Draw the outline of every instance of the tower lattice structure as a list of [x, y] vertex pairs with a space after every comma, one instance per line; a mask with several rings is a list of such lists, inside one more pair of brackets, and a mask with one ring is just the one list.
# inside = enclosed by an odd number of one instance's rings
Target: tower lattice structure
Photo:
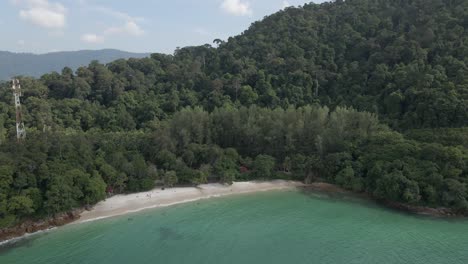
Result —
[[26, 136], [26, 132], [24, 124], [22, 118], [22, 111], [20, 97], [22, 97], [21, 85], [18, 79], [13, 79], [12, 82], [12, 88], [14, 96], [15, 105], [16, 113], [16, 122], [17, 140], [19, 141], [23, 140]]

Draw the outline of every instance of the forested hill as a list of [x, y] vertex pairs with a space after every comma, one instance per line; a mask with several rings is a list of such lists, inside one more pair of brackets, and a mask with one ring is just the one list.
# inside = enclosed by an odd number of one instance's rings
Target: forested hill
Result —
[[[302, 105], [316, 101], [329, 105], [351, 105], [360, 110], [378, 112], [383, 119], [400, 128], [419, 127], [440, 127], [463, 126], [468, 124], [468, 43], [468, 2], [461, 0], [415, 0], [407, 1], [385, 0], [349, 0], [317, 5], [312, 3], [301, 8], [289, 8], [252, 25], [250, 29], [222, 45], [219, 51], [221, 71], [240, 75], [242, 84], [246, 82], [257, 90], [265, 90], [269, 96], [259, 99], [263, 105]], [[256, 82], [262, 77], [266, 82]]]
[[0, 227], [14, 224], [26, 218], [46, 216], [96, 202], [105, 197], [105, 189], [120, 193], [151, 189], [158, 182], [170, 186], [174, 184], [198, 184], [203, 182], [282, 178], [300, 180], [324, 180], [357, 192], [364, 192], [379, 199], [408, 204], [450, 208], [456, 212], [468, 213], [468, 150], [465, 142], [468, 137], [468, 68], [464, 57], [467, 52], [468, 2], [451, 0], [378, 1], [349, 0], [287, 9], [255, 23], [244, 33], [227, 41], [215, 40], [219, 47], [208, 45], [177, 49], [173, 55], [156, 54], [140, 59], [117, 60], [105, 65], [95, 61], [74, 71], [67, 67], [60, 72], [47, 73], [38, 79], [22, 77], [24, 119], [28, 136], [24, 142], [17, 144], [15, 138], [15, 109], [9, 84], [0, 84]]
[[93, 60], [98, 60], [103, 63], [107, 63], [122, 58], [141, 58], [149, 56], [149, 54], [141, 53], [133, 53], [117, 50], [107, 49], [105, 50], [87, 50], [63, 52], [55, 52], [43, 54], [19, 53], [0, 51], [0, 80], [7, 80], [14, 76], [22, 75], [27, 76], [39, 77], [44, 74], [53, 71], [61, 71], [65, 66], [75, 69], [81, 66], [86, 66]]

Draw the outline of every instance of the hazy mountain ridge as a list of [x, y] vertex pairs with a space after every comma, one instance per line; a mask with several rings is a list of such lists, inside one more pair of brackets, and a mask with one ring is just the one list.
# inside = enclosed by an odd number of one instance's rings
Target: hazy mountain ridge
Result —
[[97, 60], [102, 63], [106, 63], [123, 58], [141, 58], [149, 56], [149, 53], [134, 53], [112, 49], [105, 49], [103, 50], [89, 50], [71, 51], [55, 52], [43, 54], [21, 53], [16, 53], [5, 51], [0, 51], [0, 80], [6, 80], [14, 76], [21, 75], [39, 77], [44, 74], [53, 71], [60, 71], [66, 66], [75, 69], [81, 66], [86, 66], [93, 60]]

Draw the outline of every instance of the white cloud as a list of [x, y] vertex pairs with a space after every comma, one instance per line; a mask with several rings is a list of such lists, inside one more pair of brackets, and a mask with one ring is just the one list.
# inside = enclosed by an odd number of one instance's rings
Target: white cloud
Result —
[[26, 44], [24, 40], [18, 40], [17, 43], [19, 46], [25, 46], [25, 44]]
[[282, 9], [284, 9], [291, 6], [291, 4], [287, 1], [283, 1], [282, 5]]
[[104, 34], [107, 35], [111, 35], [122, 34], [127, 35], [140, 36], [144, 34], [145, 33], [144, 31], [136, 22], [132, 21], [127, 21], [123, 26], [117, 27], [111, 27], [105, 30]]
[[143, 21], [144, 19], [145, 18], [139, 17], [134, 17], [128, 14], [123, 12], [117, 11], [111, 8], [100, 6], [89, 6], [89, 9], [99, 12], [106, 15], [112, 16], [118, 19], [129, 21]]
[[86, 10], [99, 13], [103, 15], [115, 18], [116, 20], [120, 20], [122, 24], [119, 26], [110, 26], [105, 29], [99, 34], [86, 34], [81, 37], [81, 41], [88, 43], [101, 43], [105, 41], [110, 37], [116, 35], [120, 35], [141, 36], [145, 34], [145, 32], [138, 23], [145, 20], [144, 18], [140, 17], [134, 17], [126, 13], [118, 11], [108, 7], [97, 5], [92, 4], [85, 0], [79, 0], [79, 4]]
[[105, 30], [101, 35], [95, 34], [85, 34], [81, 36], [81, 40], [86, 43], [92, 44], [96, 44], [105, 42], [107, 38], [113, 35], [123, 35], [140, 36], [146, 33], [145, 32], [145, 31], [139, 27], [140, 26], [133, 21], [127, 21], [125, 24], [120, 27], [110, 27]]
[[241, 16], [252, 15], [253, 12], [250, 6], [250, 3], [246, 1], [238, 0], [223, 0], [222, 4], [221, 5], [221, 9], [227, 13], [232, 15]]
[[35, 25], [46, 28], [51, 29], [63, 29], [66, 25], [66, 15], [67, 10], [62, 4], [55, 2], [50, 2], [47, 0], [13, 0], [12, 2], [16, 5], [21, 7], [19, 14], [20, 18]]
[[103, 43], [105, 39], [104, 38], [103, 36], [99, 36], [95, 34], [85, 34], [81, 36], [81, 40], [86, 43], [93, 44]]

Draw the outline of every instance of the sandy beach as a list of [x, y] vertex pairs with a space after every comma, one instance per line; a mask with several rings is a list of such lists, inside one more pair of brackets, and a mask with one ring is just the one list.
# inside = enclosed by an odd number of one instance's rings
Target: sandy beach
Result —
[[168, 206], [193, 201], [210, 198], [236, 194], [240, 194], [274, 190], [293, 189], [303, 185], [302, 183], [291, 181], [276, 180], [265, 182], [236, 182], [232, 185], [212, 184], [206, 184], [195, 187], [190, 187], [170, 188], [163, 190], [159, 188], [146, 192], [124, 195], [117, 195], [110, 198], [95, 205], [91, 211], [86, 211], [82, 213], [80, 219], [74, 223], [82, 223], [135, 212], [147, 209]]

